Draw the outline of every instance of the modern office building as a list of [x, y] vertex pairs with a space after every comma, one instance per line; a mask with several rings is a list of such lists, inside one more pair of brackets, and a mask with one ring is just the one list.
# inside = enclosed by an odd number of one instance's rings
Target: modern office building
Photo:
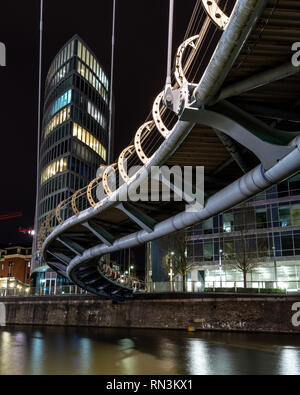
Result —
[[[87, 45], [76, 35], [62, 48], [52, 62], [46, 79], [42, 128], [40, 156], [40, 179], [38, 222], [39, 227], [47, 216], [60, 202], [69, 197], [77, 190], [87, 185], [96, 175], [98, 167], [102, 164], [106, 164], [108, 147], [109, 103], [109, 83], [107, 75], [95, 55]], [[36, 287], [45, 277], [45, 272], [50, 269], [44, 263], [34, 260], [32, 283]]]
[[[186, 252], [190, 267], [187, 277], [190, 291], [196, 284], [200, 290], [204, 283], [208, 286], [244, 287], [243, 272], [236, 267], [236, 255], [244, 251], [252, 262], [254, 267], [247, 275], [247, 287], [277, 287], [289, 290], [300, 290], [300, 173], [287, 180], [258, 195], [243, 205], [221, 214], [191, 228], [187, 229], [187, 245]], [[166, 244], [160, 240], [148, 246], [148, 256], [147, 281], [159, 282], [168, 280], [168, 275], [161, 272], [161, 258], [166, 252]], [[243, 242], [247, 247], [245, 251], [242, 246]], [[176, 280], [181, 280], [179, 275]]]

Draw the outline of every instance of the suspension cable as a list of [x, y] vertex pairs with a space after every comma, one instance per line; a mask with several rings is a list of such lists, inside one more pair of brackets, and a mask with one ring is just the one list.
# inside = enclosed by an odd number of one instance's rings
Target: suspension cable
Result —
[[108, 149], [108, 153], [107, 164], [109, 165], [111, 164], [112, 152], [112, 143], [113, 135], [112, 137], [113, 131], [112, 132], [113, 118], [113, 93], [114, 71], [114, 64], [115, 42], [115, 32], [116, 10], [116, 0], [113, 0], [113, 16], [112, 37], [112, 45], [111, 66], [111, 72], [110, 93], [110, 100], [109, 109], [110, 113], [109, 118], [109, 134]]
[[173, 32], [174, 12], [174, 0], [170, 0], [169, 13], [169, 23], [168, 42], [168, 52], [167, 71], [167, 76], [166, 83], [167, 87], [171, 85], [172, 64], [172, 60], [173, 38]]
[[32, 257], [37, 251], [37, 246], [38, 224], [39, 198], [40, 176], [40, 146], [41, 124], [41, 97], [42, 75], [42, 57], [43, 35], [43, 0], [40, 0], [40, 31], [39, 54], [39, 72], [38, 95], [38, 120], [37, 135], [38, 133], [37, 140], [37, 170], [36, 175], [37, 173], [36, 186], [36, 198], [35, 213], [34, 228], [35, 232], [33, 240], [33, 250]]

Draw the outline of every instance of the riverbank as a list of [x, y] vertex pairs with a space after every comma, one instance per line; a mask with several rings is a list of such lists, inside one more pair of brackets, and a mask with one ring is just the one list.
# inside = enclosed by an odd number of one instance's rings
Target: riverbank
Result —
[[296, 316], [297, 312], [297, 305], [300, 301], [300, 295], [276, 295], [213, 294], [147, 294], [138, 296], [121, 304], [115, 304], [111, 301], [92, 296], [42, 297], [0, 298], [0, 303], [5, 304], [7, 325], [67, 326], [114, 328], [175, 329], [186, 329], [191, 326], [198, 331], [232, 331], [262, 333], [290, 333], [300, 334], [300, 325], [296, 326], [300, 317]]

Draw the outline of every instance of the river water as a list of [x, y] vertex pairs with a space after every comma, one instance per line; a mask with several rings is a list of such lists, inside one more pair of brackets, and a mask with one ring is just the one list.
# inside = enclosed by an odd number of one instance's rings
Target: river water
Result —
[[81, 374], [120, 375], [160, 374], [165, 375], [180, 374], [184, 375], [215, 374], [275, 374], [284, 375], [291, 374], [300, 375], [300, 335], [278, 335], [198, 332], [190, 333], [182, 331], [125, 329], [72, 328], [56, 327], [39, 328], [35, 327], [6, 327], [0, 329], [0, 374], [28, 374], [32, 375], [49, 374], [60, 374], [77, 375]]

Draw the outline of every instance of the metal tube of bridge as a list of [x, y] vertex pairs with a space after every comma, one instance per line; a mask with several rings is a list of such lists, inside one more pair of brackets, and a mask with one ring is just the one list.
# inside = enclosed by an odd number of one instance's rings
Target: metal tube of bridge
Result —
[[37, 249], [38, 222], [39, 195], [39, 188], [40, 166], [40, 149], [41, 115], [41, 96], [42, 74], [42, 56], [43, 34], [43, 0], [40, 0], [40, 30], [39, 53], [39, 75], [38, 98], [38, 116], [37, 139], [37, 169], [36, 176], [37, 174], [36, 185], [36, 198], [35, 213], [34, 228], [35, 232], [33, 240], [33, 253], [32, 255], [34, 260], [34, 254], [36, 253]]
[[220, 94], [214, 102], [218, 102], [234, 96], [237, 96], [243, 93], [253, 90], [257, 88], [268, 84], [291, 76], [300, 72], [300, 67], [295, 67], [290, 61], [273, 69], [268, 70], [254, 75], [246, 79], [230, 85], [222, 90]]
[[220, 40], [214, 56], [205, 71], [198, 85], [194, 91], [194, 96], [199, 106], [209, 103], [214, 100], [224, 81], [236, 59], [240, 51], [242, 45], [254, 27], [259, 17], [263, 12], [267, 4], [268, 0], [239, 0], [236, 4], [231, 16], [230, 21], [223, 35]]

